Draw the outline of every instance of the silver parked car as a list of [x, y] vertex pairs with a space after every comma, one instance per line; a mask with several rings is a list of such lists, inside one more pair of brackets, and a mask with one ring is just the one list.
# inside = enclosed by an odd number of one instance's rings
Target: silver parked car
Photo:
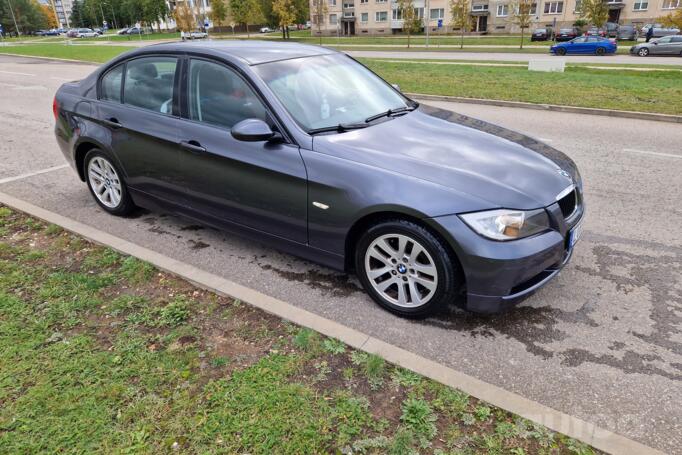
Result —
[[667, 28], [663, 26], [663, 25], [659, 23], [653, 24], [647, 24], [642, 27], [640, 35], [645, 37], [649, 29], [649, 28], [653, 27], [653, 38], [657, 38], [670, 35], [675, 35], [680, 33], [680, 29], [676, 28]]
[[669, 55], [682, 56], [682, 35], [677, 35], [673, 36], [667, 36], [653, 40], [648, 43], [642, 43], [631, 47], [630, 53], [643, 57], [650, 55]]
[[622, 25], [618, 27], [617, 32], [616, 39], [620, 41], [621, 40], [628, 40], [635, 41], [639, 38], [639, 33], [634, 25]]

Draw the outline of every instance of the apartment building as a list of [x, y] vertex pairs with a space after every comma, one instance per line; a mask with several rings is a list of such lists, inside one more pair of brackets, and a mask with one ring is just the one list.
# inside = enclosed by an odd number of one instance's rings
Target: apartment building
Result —
[[[311, 0], [311, 10], [312, 34], [335, 35], [347, 36], [352, 35], [386, 35], [402, 32], [402, 20], [397, 0], [316, 0]], [[609, 22], [642, 25], [652, 22], [678, 8], [682, 8], [682, 0], [605, 0], [609, 7]], [[468, 30], [474, 33], [519, 33], [518, 27], [512, 23], [512, 2], [508, 0], [471, 0], [471, 24]], [[580, 0], [539, 0], [532, 8], [533, 22], [531, 29], [547, 25], [556, 25], [556, 27], [570, 27], [579, 17]], [[450, 0], [413, 0], [417, 15], [424, 20], [425, 24], [433, 35], [457, 32], [451, 25]], [[316, 17], [316, 1], [324, 1], [327, 5], [327, 13], [322, 17]]]

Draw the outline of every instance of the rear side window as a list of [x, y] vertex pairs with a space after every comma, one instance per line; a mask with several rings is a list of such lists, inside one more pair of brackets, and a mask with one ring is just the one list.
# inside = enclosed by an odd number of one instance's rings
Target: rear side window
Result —
[[146, 57], [132, 60], [127, 63], [123, 101], [126, 104], [166, 114], [172, 114], [172, 105], [175, 74], [177, 66], [177, 59], [173, 57]]
[[675, 43], [682, 43], [682, 36], [675, 36], [670, 40]]
[[117, 102], [121, 102], [121, 87], [123, 71], [123, 65], [119, 65], [107, 72], [101, 80], [101, 99]]

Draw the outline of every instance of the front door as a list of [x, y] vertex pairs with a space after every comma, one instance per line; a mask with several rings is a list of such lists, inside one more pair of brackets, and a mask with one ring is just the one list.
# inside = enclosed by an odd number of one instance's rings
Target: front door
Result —
[[187, 78], [188, 117], [181, 128], [181, 162], [184, 169], [189, 206], [192, 211], [208, 217], [301, 243], [307, 243], [307, 176], [298, 146], [284, 142], [245, 142], [234, 139], [229, 129], [237, 123], [248, 118], [262, 119], [274, 126], [272, 118], [258, 96], [242, 77], [225, 65], [201, 59], [190, 59]]
[[[102, 79], [96, 117], [110, 130], [112, 149], [124, 172], [129, 188], [172, 202], [180, 202], [185, 196], [181, 174], [178, 130], [182, 123], [174, 110], [176, 72], [178, 68], [178, 58], [170, 56], [151, 56], [131, 60], [111, 69]], [[121, 82], [125, 86], [121, 92]]]
[[488, 17], [484, 15], [483, 16], [479, 16], [479, 21], [478, 32], [486, 32], [487, 30], [487, 21]]

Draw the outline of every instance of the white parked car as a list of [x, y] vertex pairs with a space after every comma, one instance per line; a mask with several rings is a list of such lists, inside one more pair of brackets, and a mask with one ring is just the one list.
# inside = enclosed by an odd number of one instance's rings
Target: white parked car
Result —
[[91, 29], [87, 28], [81, 28], [77, 30], [77, 35], [76, 33], [77, 38], [90, 38], [97, 37], [101, 36], [98, 33]]
[[260, 29], [260, 33], [270, 33], [275, 31], [268, 27], [263, 27]]
[[654, 24], [647, 24], [642, 27], [640, 34], [640, 36], [646, 36], [647, 32], [648, 32], [649, 28], [653, 27], [653, 38], [658, 38], [671, 35], [676, 35], [680, 33], [680, 29], [672, 27], [671, 28], [665, 27], [659, 23]]
[[198, 31], [193, 31], [189, 33], [189, 39], [203, 39], [208, 37], [208, 33], [204, 32], [197, 30]]

